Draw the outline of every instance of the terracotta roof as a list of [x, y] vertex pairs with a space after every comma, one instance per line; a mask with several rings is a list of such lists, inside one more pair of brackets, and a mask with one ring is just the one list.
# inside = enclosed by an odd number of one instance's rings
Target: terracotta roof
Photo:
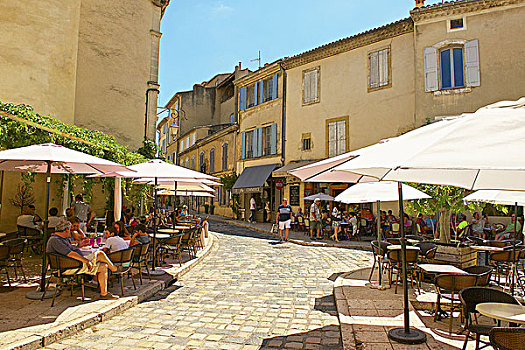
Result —
[[432, 4], [414, 9], [409, 12], [415, 22], [422, 20], [439, 16], [447, 16], [476, 11], [509, 5], [524, 3], [524, 0], [458, 0], [454, 1], [450, 1]]

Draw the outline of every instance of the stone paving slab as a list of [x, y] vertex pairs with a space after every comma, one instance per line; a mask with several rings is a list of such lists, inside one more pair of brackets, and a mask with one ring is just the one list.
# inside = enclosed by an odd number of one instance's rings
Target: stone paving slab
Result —
[[[55, 322], [0, 333], [0, 350], [23, 349], [37, 349], [43, 346], [51, 346], [55, 342], [74, 335], [82, 330], [93, 326], [109, 319], [153, 296], [160, 291], [171, 285], [173, 281], [181, 277], [188, 272], [210, 252], [214, 241], [213, 233], [206, 242], [205, 248], [198, 252], [196, 259], [188, 261], [181, 266], [176, 266], [165, 270], [169, 277], [162, 280], [152, 280], [144, 279], [145, 286], [139, 289], [136, 295], [115, 300], [100, 300], [68, 308], [56, 318]], [[42, 302], [49, 302], [49, 299]]]

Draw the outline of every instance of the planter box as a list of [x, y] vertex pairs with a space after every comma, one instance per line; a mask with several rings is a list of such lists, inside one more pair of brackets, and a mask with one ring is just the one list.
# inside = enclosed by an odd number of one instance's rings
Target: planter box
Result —
[[438, 247], [435, 258], [436, 263], [440, 263], [453, 265], [459, 268], [464, 268], [470, 266], [476, 265], [477, 254], [475, 250], [468, 247], [460, 247], [444, 245], [439, 245], [438, 243]]

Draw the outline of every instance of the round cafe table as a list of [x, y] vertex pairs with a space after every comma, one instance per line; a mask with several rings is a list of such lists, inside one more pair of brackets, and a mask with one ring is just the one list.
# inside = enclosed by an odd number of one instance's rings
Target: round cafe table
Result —
[[476, 306], [476, 310], [481, 314], [494, 319], [514, 323], [525, 324], [525, 306], [505, 303], [499, 303], [491, 302], [489, 303], [481, 303]]
[[[155, 237], [157, 238], [155, 239], [166, 239], [171, 237], [171, 235], [166, 233], [157, 233]], [[150, 233], [149, 236], [153, 238], [153, 233]]]
[[488, 265], [489, 255], [490, 252], [495, 252], [504, 251], [504, 248], [499, 247], [487, 246], [471, 246], [469, 247], [479, 252], [484, 252], [484, 261], [485, 265]]
[[[400, 245], [390, 245], [386, 247], [388, 248], [386, 249], [391, 250], [401, 250], [402, 248], [402, 246]], [[420, 248], [416, 246], [411, 246], [407, 245], [406, 248], [408, 250], [420, 250]]]

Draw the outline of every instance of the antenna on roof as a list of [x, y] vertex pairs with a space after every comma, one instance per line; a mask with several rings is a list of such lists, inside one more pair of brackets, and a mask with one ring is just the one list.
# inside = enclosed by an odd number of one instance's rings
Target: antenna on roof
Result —
[[258, 61], [258, 67], [260, 70], [261, 66], [261, 52], [259, 49], [258, 54], [258, 58], [250, 60], [250, 62]]

